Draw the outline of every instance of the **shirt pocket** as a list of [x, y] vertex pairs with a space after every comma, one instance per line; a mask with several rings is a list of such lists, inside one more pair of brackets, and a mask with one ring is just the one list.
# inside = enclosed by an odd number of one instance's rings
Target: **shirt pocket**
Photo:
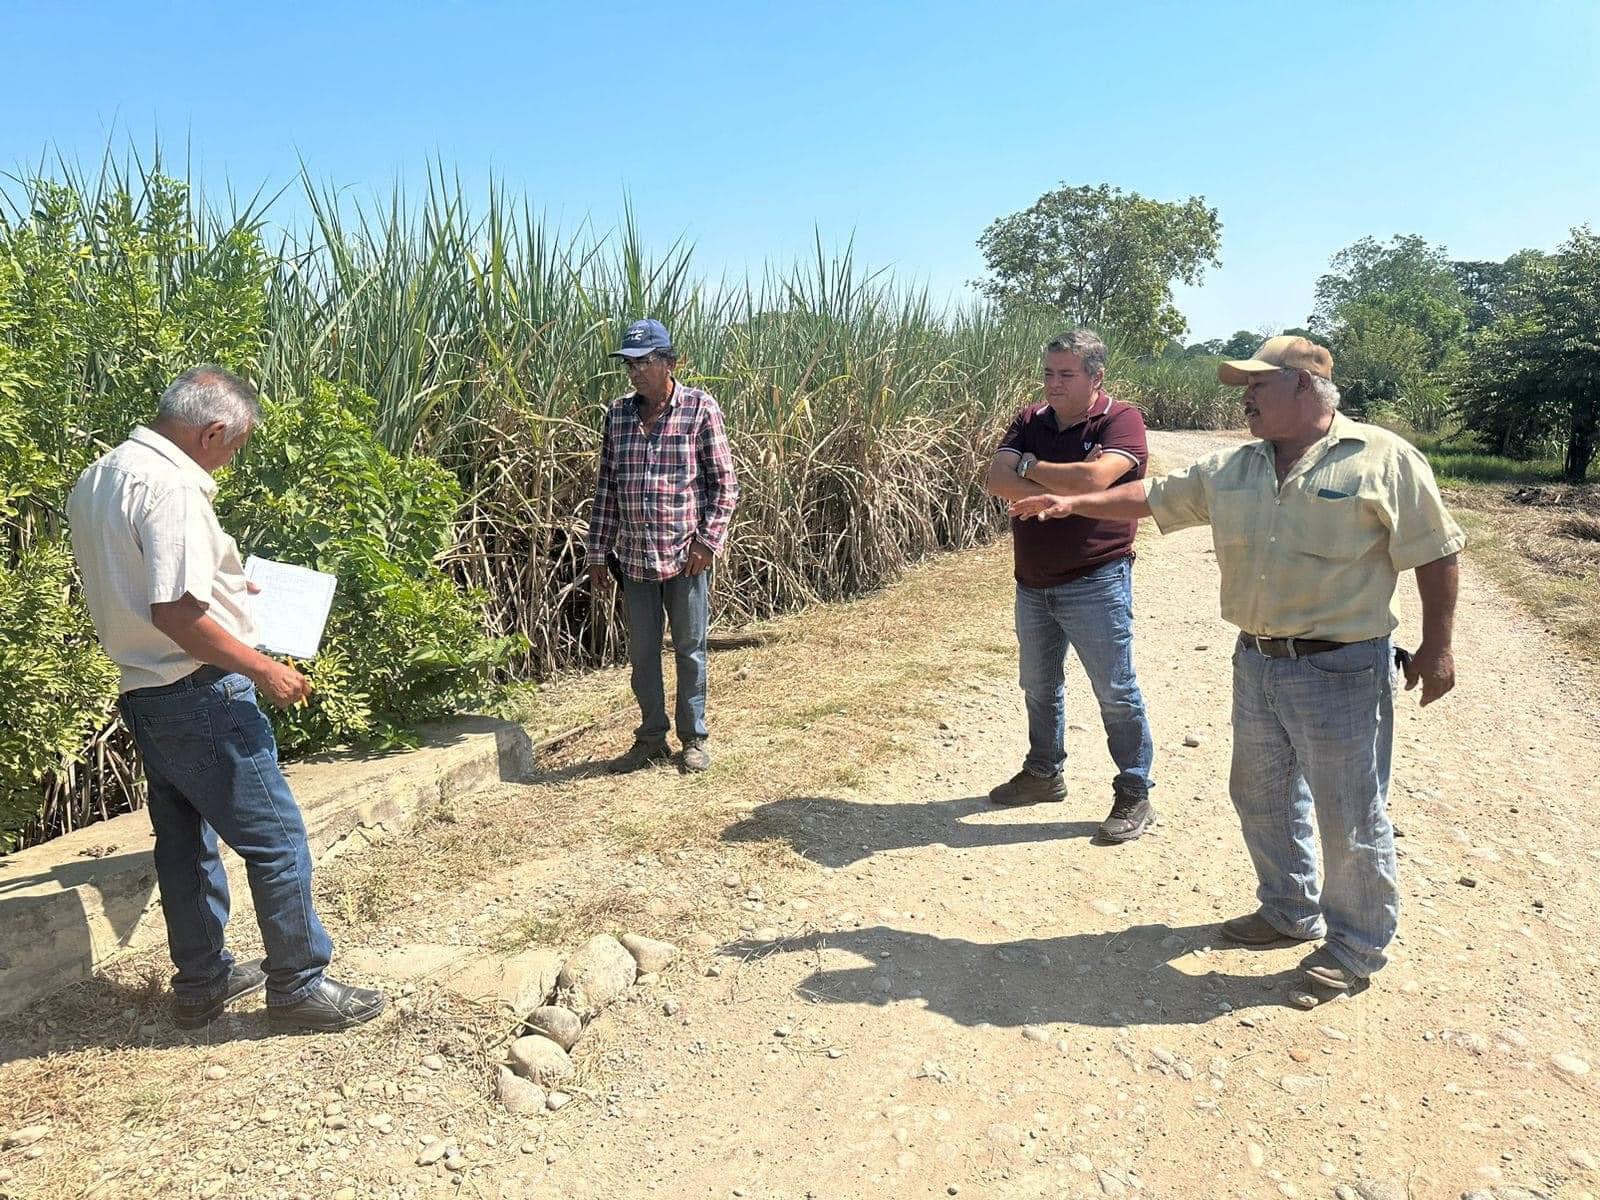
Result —
[[1362, 558], [1379, 538], [1383, 529], [1372, 516], [1367, 502], [1359, 495], [1331, 494], [1329, 489], [1310, 488], [1293, 508], [1289, 531], [1291, 545], [1299, 552], [1317, 558], [1350, 562]]

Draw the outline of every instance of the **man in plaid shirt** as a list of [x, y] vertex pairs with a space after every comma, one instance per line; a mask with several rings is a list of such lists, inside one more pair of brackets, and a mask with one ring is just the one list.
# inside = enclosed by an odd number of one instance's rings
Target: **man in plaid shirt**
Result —
[[711, 764], [706, 748], [707, 641], [709, 569], [715, 556], [722, 553], [739, 492], [720, 407], [708, 392], [681, 384], [672, 376], [677, 357], [666, 328], [656, 320], [640, 320], [629, 327], [615, 356], [624, 360], [634, 391], [613, 403], [605, 418], [598, 476], [586, 547], [589, 580], [598, 593], [615, 569], [622, 586], [627, 615], [633, 690], [643, 717], [629, 751], [607, 765], [612, 772], [629, 772], [670, 757], [661, 657], [664, 618], [670, 622], [676, 665], [676, 721], [685, 771], [703, 771]]

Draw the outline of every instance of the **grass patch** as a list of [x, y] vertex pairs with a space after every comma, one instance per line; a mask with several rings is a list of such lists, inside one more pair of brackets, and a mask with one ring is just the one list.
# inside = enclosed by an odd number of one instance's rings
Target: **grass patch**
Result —
[[1555, 499], [1551, 503], [1527, 504], [1512, 501], [1503, 487], [1479, 484], [1452, 489], [1448, 498], [1468, 536], [1468, 555], [1544, 624], [1547, 630], [1562, 638], [1587, 661], [1600, 660], [1600, 533], [1600, 489], [1549, 488]]
[[636, 926], [645, 914], [645, 899], [622, 888], [615, 887], [583, 898], [562, 909], [547, 908], [523, 915], [497, 931], [490, 943], [499, 953], [515, 953], [530, 946], [573, 946], [601, 932], [619, 933]]
[[1420, 433], [1397, 424], [1379, 422], [1403, 436], [1425, 454], [1441, 486], [1456, 486], [1473, 483], [1553, 483], [1561, 480], [1562, 460], [1558, 457], [1543, 457], [1535, 459], [1516, 459], [1488, 452], [1476, 444], [1474, 435], [1461, 431], [1445, 433]]

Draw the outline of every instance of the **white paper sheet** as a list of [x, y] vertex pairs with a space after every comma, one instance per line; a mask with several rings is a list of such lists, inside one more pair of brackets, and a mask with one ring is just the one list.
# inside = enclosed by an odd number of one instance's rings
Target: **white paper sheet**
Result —
[[244, 564], [246, 578], [262, 590], [248, 597], [256, 631], [256, 647], [266, 652], [301, 659], [311, 659], [316, 655], [324, 632], [336, 584], [334, 576], [303, 567], [250, 556]]

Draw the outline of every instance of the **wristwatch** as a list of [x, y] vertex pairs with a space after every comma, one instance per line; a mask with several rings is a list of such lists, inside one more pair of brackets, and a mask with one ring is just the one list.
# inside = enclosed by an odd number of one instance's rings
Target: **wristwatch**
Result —
[[1016, 471], [1019, 477], [1026, 479], [1029, 471], [1039, 461], [1037, 456], [1031, 453], [1024, 453], [1020, 458]]

